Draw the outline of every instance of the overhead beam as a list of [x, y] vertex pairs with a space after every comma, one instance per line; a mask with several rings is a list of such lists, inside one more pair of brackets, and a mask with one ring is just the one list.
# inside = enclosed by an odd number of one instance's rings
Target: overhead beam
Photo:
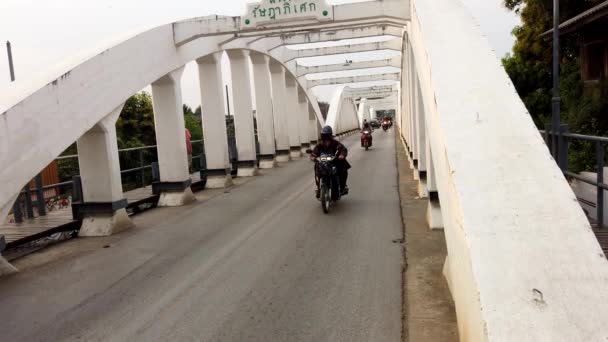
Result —
[[365, 92], [351, 94], [350, 96], [353, 98], [358, 99], [366, 99], [371, 100], [381, 98], [385, 98], [393, 96], [397, 96], [398, 93], [396, 91], [394, 92], [375, 92], [363, 93]]
[[360, 76], [352, 76], [348, 77], [332, 78], [313, 80], [307, 80], [307, 86], [309, 89], [315, 87], [325, 85], [347, 84], [368, 82], [383, 81], [400, 81], [400, 73], [391, 73], [389, 74], [366, 75]]
[[394, 25], [383, 24], [381, 25], [374, 25], [358, 26], [336, 29], [330, 28], [320, 31], [296, 33], [286, 33], [280, 35], [282, 45], [306, 44], [324, 42], [336, 41], [348, 39], [366, 38], [370, 37], [385, 36], [403, 37], [403, 27], [398, 27]]
[[391, 67], [400, 68], [401, 64], [401, 57], [395, 57], [391, 59], [378, 60], [370, 61], [363, 61], [359, 62], [334, 64], [327, 65], [311, 66], [307, 66], [297, 65], [297, 75], [302, 76], [310, 74], [330, 72], [366, 69], [370, 68]]
[[286, 62], [299, 58], [307, 58], [312, 57], [333, 55], [373, 51], [384, 50], [392, 50], [401, 52], [402, 46], [402, 39], [391, 39], [391, 40], [380, 42], [353, 44], [319, 48], [294, 50], [286, 50], [284, 56], [285, 56], [283, 61]]
[[195, 18], [174, 23], [174, 45], [179, 46], [200, 38], [221, 34], [233, 33], [242, 36], [267, 36], [279, 33], [302, 32], [303, 27], [309, 30], [319, 30], [331, 27], [336, 28], [357, 25], [368, 25], [380, 22], [384, 24], [392, 22], [396, 25], [404, 25], [411, 17], [410, 6], [405, 6], [401, 0], [385, 0], [383, 1], [372, 1], [357, 3], [336, 5], [332, 6], [334, 20], [326, 23], [322, 23], [284, 22], [277, 26], [258, 28], [249, 28], [242, 26], [241, 17], [221, 16], [211, 16]]

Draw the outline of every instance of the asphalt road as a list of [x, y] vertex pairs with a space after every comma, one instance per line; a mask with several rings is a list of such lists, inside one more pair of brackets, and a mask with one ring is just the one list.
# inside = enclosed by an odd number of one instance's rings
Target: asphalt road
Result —
[[[393, 131], [385, 133], [378, 129], [374, 134], [375, 146], [367, 153], [358, 147], [358, 135], [346, 139], [352, 165], [349, 182], [351, 194], [340, 201], [329, 215], [325, 215], [313, 194], [312, 164], [306, 160], [288, 163], [210, 200], [179, 209], [157, 209], [141, 215], [156, 215], [150, 226], [121, 236], [110, 248], [101, 248], [76, 258], [56, 261], [0, 281], [0, 341], [240, 341], [401, 341], [401, 267], [403, 262], [400, 246], [392, 240], [402, 238]], [[163, 215], [163, 210], [180, 210], [180, 215]]]

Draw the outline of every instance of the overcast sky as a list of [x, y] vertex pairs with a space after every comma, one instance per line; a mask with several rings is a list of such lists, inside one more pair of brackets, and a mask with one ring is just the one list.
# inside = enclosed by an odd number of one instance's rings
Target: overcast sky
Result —
[[[187, 18], [212, 14], [241, 15], [245, 9], [246, 0], [224, 0], [220, 1], [198, 0], [52, 0], [0, 0], [0, 41], [2, 45], [0, 56], [0, 98], [4, 88], [11, 87], [4, 48], [4, 42], [9, 39], [12, 43], [17, 80], [21, 81], [31, 79], [42, 73], [50, 65], [55, 65], [80, 51], [96, 49], [103, 42], [130, 31], [135, 31]], [[498, 56], [502, 56], [510, 51], [513, 44], [513, 38], [510, 33], [513, 28], [518, 22], [518, 18], [503, 7], [502, 0], [463, 0], [476, 18]], [[184, 101], [194, 107], [200, 103], [200, 98], [194, 65], [190, 64], [185, 71], [183, 82]], [[327, 100], [332, 88], [325, 87], [314, 90], [321, 99]], [[391, 53], [377, 53], [373, 58], [383, 59]], [[334, 4], [338, 3], [353, 2], [345, 0], [329, 1]], [[310, 64], [320, 63], [318, 59], [303, 62]], [[358, 56], [354, 55], [347, 58], [356, 60]]]

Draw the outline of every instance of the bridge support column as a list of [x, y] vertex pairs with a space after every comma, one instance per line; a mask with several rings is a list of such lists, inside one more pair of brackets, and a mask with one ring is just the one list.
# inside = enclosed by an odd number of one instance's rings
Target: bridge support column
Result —
[[306, 150], [310, 148], [310, 142], [308, 130], [309, 128], [309, 103], [306, 94], [303, 89], [298, 89], [298, 93], [299, 109], [297, 112], [298, 125], [299, 129], [299, 134], [301, 145], [301, 151], [302, 155], [306, 155]]
[[273, 106], [269, 65], [268, 57], [260, 53], [251, 52], [250, 57], [253, 67], [253, 74], [255, 87], [256, 111], [256, 116], [258, 139], [260, 150], [260, 162], [259, 167], [263, 169], [273, 168], [275, 165], [276, 149], [275, 144], [275, 137], [273, 117]]
[[78, 156], [83, 195], [83, 202], [79, 204], [73, 204], [73, 209], [78, 217], [82, 219], [82, 225], [79, 232], [79, 236], [108, 236], [132, 227], [133, 223], [126, 212], [127, 202], [123, 194], [115, 124], [124, 105], [121, 105], [103, 119], [77, 140]]
[[270, 67], [272, 86], [272, 95], [274, 122], [274, 126], [276, 145], [276, 162], [286, 162], [290, 160], [290, 142], [288, 130], [287, 111], [287, 104], [285, 84], [285, 71], [283, 67], [280, 63], [270, 62]]
[[189, 173], [184, 128], [184, 123], [181, 90], [181, 77], [183, 73], [184, 66], [169, 73], [152, 83], [152, 94], [159, 169], [160, 173], [160, 182], [153, 183], [153, 193], [160, 193], [158, 206], [180, 206], [196, 200], [190, 188], [191, 180]]
[[414, 172], [418, 173], [419, 184], [418, 189], [419, 195], [422, 199], [428, 197], [427, 180], [427, 154], [426, 123], [426, 112], [420, 89], [420, 84], [416, 81], [416, 96], [415, 100], [418, 104], [416, 106], [417, 110], [415, 114], [416, 116], [417, 127], [416, 129], [417, 133], [416, 137], [417, 155], [417, 168]]
[[316, 115], [309, 103], [308, 129], [309, 139], [312, 148], [313, 147], [317, 144], [317, 142], [319, 134], [319, 123], [317, 119]]
[[288, 128], [290, 149], [290, 157], [294, 160], [300, 159], [302, 155], [301, 150], [299, 123], [300, 119], [297, 117], [300, 115], [299, 110], [298, 89], [298, 85], [295, 78], [285, 72], [285, 86], [287, 106], [287, 111], [286, 112]]
[[255, 138], [253, 112], [250, 82], [249, 52], [245, 50], [227, 50], [230, 62], [231, 69], [232, 85], [234, 108], [234, 118], [235, 132], [238, 155], [238, 169], [237, 176], [242, 177], [249, 177], [257, 175], [257, 158]]
[[212, 55], [197, 59], [201, 96], [203, 134], [205, 147], [207, 184], [207, 188], [223, 188], [231, 185], [232, 181], [230, 171], [230, 165], [227, 141], [226, 120], [223, 100], [224, 98], [224, 91], [222, 78], [221, 61], [222, 53], [217, 53]]
[[427, 156], [427, 182], [428, 196], [427, 219], [429, 227], [432, 230], [443, 229], [443, 222], [441, 209], [434, 168], [432, 154], [428, 137], [427, 135], [427, 142], [426, 146]]

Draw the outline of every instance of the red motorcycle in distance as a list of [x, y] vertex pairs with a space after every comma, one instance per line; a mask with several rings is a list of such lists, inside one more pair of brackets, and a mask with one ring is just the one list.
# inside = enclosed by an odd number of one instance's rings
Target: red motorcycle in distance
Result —
[[370, 129], [366, 128], [364, 128], [361, 133], [361, 146], [365, 148], [366, 152], [372, 145], [372, 133]]
[[384, 119], [382, 123], [382, 128], [385, 133], [392, 125], [392, 122], [390, 120], [386, 119]]

